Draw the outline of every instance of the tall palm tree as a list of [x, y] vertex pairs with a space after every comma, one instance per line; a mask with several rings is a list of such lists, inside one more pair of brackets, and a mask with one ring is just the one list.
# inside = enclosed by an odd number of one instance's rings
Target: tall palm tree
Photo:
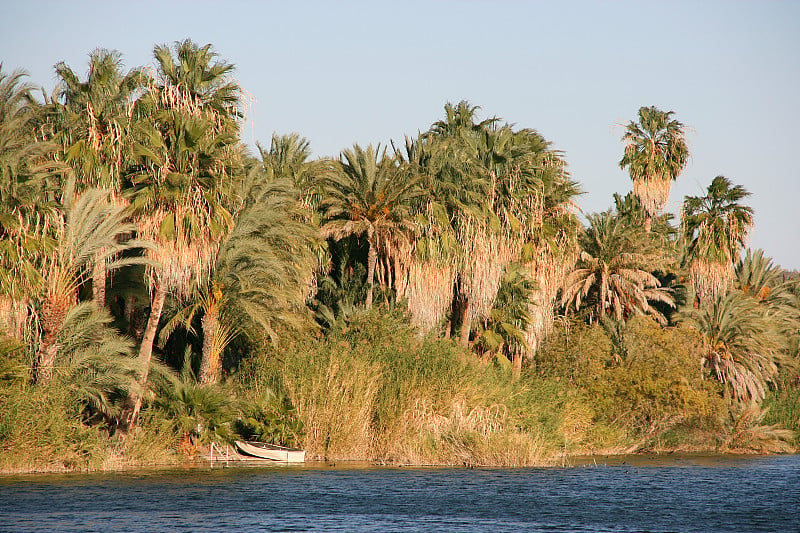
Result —
[[60, 100], [63, 104], [60, 135], [65, 149], [66, 160], [80, 177], [79, 187], [100, 187], [119, 193], [122, 186], [122, 173], [130, 158], [128, 132], [132, 106], [145, 80], [142, 69], [136, 68], [124, 74], [121, 53], [98, 48], [90, 54], [87, 78], [82, 81], [74, 71], [62, 61], [54, 67], [60, 83]]
[[632, 190], [646, 212], [644, 227], [646, 233], [650, 231], [652, 220], [663, 208], [667, 202], [672, 183], [685, 168], [689, 155], [688, 147], [685, 138], [685, 129], [682, 123], [672, 118], [674, 111], [664, 112], [653, 106], [640, 108], [638, 112], [639, 122], [629, 121], [622, 139], [625, 144], [624, 155], [619, 164], [622, 169], [627, 167], [634, 186]]
[[149, 88], [147, 102], [160, 108], [179, 109], [187, 112], [206, 114], [214, 117], [220, 122], [219, 126], [224, 129], [233, 127], [238, 130], [238, 122], [243, 116], [243, 106], [242, 89], [233, 77], [235, 66], [219, 59], [211, 44], [201, 46], [188, 39], [181, 41], [176, 41], [173, 46], [159, 45], [154, 48], [157, 71], [154, 85]]
[[580, 240], [582, 249], [577, 266], [565, 279], [560, 303], [566, 308], [579, 310], [583, 302], [590, 303], [589, 322], [600, 321], [607, 317], [618, 321], [635, 314], [650, 314], [662, 323], [666, 323], [665, 317], [650, 303], [658, 301], [674, 308], [674, 300], [669, 290], [661, 286], [660, 281], [650, 272], [665, 264], [665, 258], [648, 234], [640, 233], [610, 212], [589, 215], [589, 226]]
[[687, 196], [684, 201], [682, 222], [690, 277], [694, 286], [697, 306], [714, 301], [724, 293], [734, 276], [734, 265], [739, 259], [740, 252], [753, 225], [753, 210], [740, 202], [751, 194], [740, 185], [733, 186], [732, 182], [723, 176], [716, 176], [708, 188], [706, 195], [695, 197]]
[[[143, 367], [142, 385], [146, 384], [154, 342], [167, 293], [185, 299], [207, 282], [221, 240], [232, 226], [232, 215], [240, 201], [235, 195], [235, 185], [243, 176], [242, 153], [238, 142], [241, 90], [230, 75], [234, 66], [218, 61], [210, 45], [201, 47], [188, 40], [174, 44], [174, 53], [166, 46], [155, 46], [156, 72], [134, 110], [136, 117], [134, 153], [140, 160], [129, 175], [133, 187], [129, 193], [137, 219], [140, 234], [155, 241], [159, 247], [149, 256], [160, 266], [148, 269], [147, 278], [152, 294], [151, 311], [143, 333], [139, 356]], [[128, 422], [134, 424], [141, 407], [141, 396], [134, 396]]]
[[723, 384], [733, 400], [753, 404], [763, 398], [769, 383], [776, 377], [782, 357], [781, 346], [770, 318], [763, 313], [755, 299], [738, 291], [732, 291], [725, 295], [721, 295], [702, 309], [690, 309], [679, 315], [681, 320], [694, 327], [703, 337], [704, 345], [703, 362]]
[[21, 340], [32, 296], [41, 284], [39, 261], [54, 245], [48, 230], [60, 213], [55, 199], [55, 192], [66, 169], [55, 157], [57, 144], [42, 140], [36, 133], [40, 120], [40, 109], [31, 95], [32, 85], [24, 81], [26, 75], [23, 71], [3, 72], [0, 64], [0, 326], [16, 339]]
[[320, 183], [325, 193], [320, 206], [325, 221], [321, 228], [322, 235], [338, 240], [351, 235], [366, 237], [368, 249], [367, 272], [368, 289], [365, 306], [369, 310], [372, 304], [375, 272], [380, 253], [397, 243], [408, 240], [409, 232], [413, 230], [408, 204], [422, 193], [417, 179], [411, 178], [399, 171], [395, 158], [388, 156], [385, 150], [376, 149], [371, 145], [365, 149], [356, 144], [352, 149], [343, 150], [335, 172], [324, 177]]
[[[144, 77], [141, 69], [134, 69], [125, 74], [122, 69], [122, 58], [120, 52], [98, 49], [90, 54], [87, 78], [83, 82], [65, 62], [58, 63], [55, 68], [60, 83], [59, 94], [62, 105], [57, 106], [59, 131], [57, 137], [64, 149], [66, 163], [72, 167], [78, 176], [77, 187], [81, 190], [88, 188], [105, 188], [111, 192], [109, 201], [123, 203], [119, 194], [122, 188], [122, 172], [131, 160], [130, 122], [132, 106], [142, 87]], [[95, 303], [100, 307], [105, 306], [106, 280], [106, 269], [104, 263], [98, 260], [93, 266], [92, 289]]]
[[416, 140], [407, 140], [404, 165], [417, 175], [423, 176], [428, 196], [415, 207], [418, 232], [409, 257], [405, 283], [400, 283], [415, 320], [429, 330], [442, 318], [456, 294], [461, 328], [461, 341], [468, 344], [473, 320], [487, 317], [495, 300], [505, 267], [512, 261], [522, 261], [538, 284], [529, 311], [532, 318], [527, 333], [529, 350], [534, 350], [546, 327], [548, 308], [551, 317], [555, 296], [565, 262], [559, 251], [571, 250], [578, 225], [570, 207], [577, 188], [566, 172], [563, 158], [534, 130], [516, 130], [494, 118], [477, 122], [477, 108], [461, 101], [458, 105], [446, 104], [446, 119], [438, 122]]

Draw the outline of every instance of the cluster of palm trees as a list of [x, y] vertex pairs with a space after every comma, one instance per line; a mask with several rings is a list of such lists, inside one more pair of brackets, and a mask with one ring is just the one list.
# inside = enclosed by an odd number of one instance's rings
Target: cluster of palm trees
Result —
[[[71, 311], [88, 299], [99, 316], [113, 311], [116, 327], [135, 337], [139, 360], [126, 377], [127, 404], [124, 411], [128, 425], [136, 422], [159, 331], [162, 345], [174, 329], [183, 323], [191, 330], [196, 311], [200, 309], [203, 345], [199, 380], [211, 384], [219, 379], [221, 352], [236, 334], [249, 328], [268, 337], [282, 323], [296, 323], [296, 308], [304, 304], [314, 264], [308, 251], [316, 236], [303, 218], [295, 190], [282, 179], [262, 179], [255, 162], [249, 160], [239, 138], [244, 99], [229, 64], [219, 60], [210, 45], [200, 46], [188, 40], [154, 48], [155, 68], [124, 71], [119, 53], [96, 49], [90, 56], [88, 74], [84, 81], [62, 62], [55, 66], [59, 83], [54, 93], [38, 101], [22, 72], [0, 73], [2, 150], [2, 256], [0, 263], [0, 319], [4, 335], [16, 341], [29, 355], [34, 383], [43, 387], [71, 363], [66, 330], [75, 335]], [[162, 325], [166, 305], [182, 309]]]
[[478, 120], [478, 108], [466, 102], [445, 105], [445, 117], [399, 147], [352, 146], [335, 159], [312, 159], [308, 142], [296, 134], [278, 135], [253, 158], [239, 138], [245, 101], [230, 64], [219, 59], [213, 49], [188, 40], [154, 48], [154, 68], [124, 71], [119, 53], [98, 49], [90, 55], [86, 80], [62, 63], [56, 64], [57, 89], [39, 100], [21, 72], [0, 73], [0, 315], [5, 353], [27, 353], [33, 382], [43, 387], [77, 365], [96, 376], [108, 375], [95, 357], [79, 357], [74, 338], [95, 338], [80, 349], [112, 342], [117, 379], [107, 388], [122, 400], [115, 408], [101, 386], [94, 389], [93, 402], [131, 426], [142, 406], [155, 349], [168, 361], [178, 329], [198, 339], [198, 382], [209, 385], [221, 380], [224, 356], [238, 336], [252, 348], [290, 331], [313, 332], [361, 307], [404, 304], [420, 334], [451, 336], [485, 356], [509, 361], [517, 373], [546, 337], [557, 313], [576, 313], [590, 322], [623, 321], [635, 314], [650, 314], [665, 326], [680, 321], [693, 325], [706, 339], [706, 353], [698, 354], [737, 400], [759, 400], [780, 366], [797, 355], [798, 283], [757, 251], [740, 258], [753, 213], [740, 202], [749, 194], [723, 177], [715, 178], [704, 197], [686, 198], [679, 227], [660, 213], [688, 157], [683, 125], [671, 113], [644, 106], [625, 130], [622, 166], [630, 171], [634, 194], [617, 198], [614, 210], [588, 216], [588, 228], [581, 225], [575, 203], [580, 187], [567, 172], [564, 158], [535, 130], [518, 129], [495, 118]]
[[746, 239], [753, 225], [753, 209], [742, 203], [750, 193], [721, 175], [714, 178], [703, 196], [688, 196], [684, 199], [679, 226], [672, 226], [671, 215], [659, 214], [667, 202], [670, 186], [685, 166], [688, 155], [683, 125], [666, 112], [653, 107], [641, 107], [638, 122], [628, 123], [623, 139], [626, 148], [620, 166], [629, 170], [634, 190], [625, 198], [615, 195], [615, 209], [587, 216], [589, 224], [580, 237], [580, 255], [574, 269], [566, 276], [560, 302], [564, 309], [582, 314], [589, 322], [622, 321], [635, 314], [649, 314], [664, 325], [681, 323], [694, 327], [703, 339], [704, 353], [698, 354], [705, 366], [719, 379], [732, 402], [750, 406], [762, 400], [771, 383], [775, 383], [780, 368], [795, 368], [798, 360], [797, 342], [800, 329], [800, 278], [777, 267], [759, 251], [745, 250]]

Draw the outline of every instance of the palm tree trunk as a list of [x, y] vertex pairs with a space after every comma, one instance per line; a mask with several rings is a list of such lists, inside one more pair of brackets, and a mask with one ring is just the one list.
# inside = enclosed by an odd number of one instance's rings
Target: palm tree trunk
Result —
[[460, 337], [460, 341], [463, 346], [469, 346], [469, 341], [471, 329], [471, 321], [470, 317], [471, 309], [471, 303], [469, 299], [466, 299], [463, 306], [463, 311], [461, 325]]
[[367, 310], [371, 309], [373, 297], [374, 281], [375, 270], [377, 261], [377, 248], [370, 238], [368, 244], [369, 247], [368, 252], [367, 279], [368, 291], [365, 306]]
[[512, 366], [514, 378], [519, 378], [521, 374], [522, 364], [522, 353], [516, 350], [512, 355]]
[[215, 347], [215, 342], [218, 332], [219, 321], [218, 312], [215, 308], [207, 311], [201, 320], [203, 333], [202, 359], [201, 360], [199, 380], [201, 384], [211, 384], [218, 382], [221, 369], [221, 361], [220, 352]]
[[59, 346], [57, 339], [58, 332], [46, 332], [42, 339], [37, 358], [38, 360], [34, 382], [38, 385], [46, 386], [52, 378], [54, 370], [56, 356], [58, 352]]
[[93, 262], [92, 285], [93, 299], [97, 308], [101, 309], [105, 307], [106, 293], [106, 264], [105, 259], [98, 254]]
[[74, 294], [55, 294], [46, 297], [42, 303], [41, 320], [43, 332], [37, 355], [37, 363], [34, 380], [38, 385], [47, 385], [53, 376], [56, 356], [59, 349], [58, 336], [63, 326], [67, 313], [74, 303]]
[[[140, 349], [139, 358], [143, 368], [140, 383], [143, 388], [146, 384], [148, 378], [150, 362], [152, 357], [152, 352], [157, 330], [167, 293], [165, 284], [159, 280], [156, 288], [147, 325], [144, 332]], [[135, 392], [131, 394], [130, 401], [132, 408], [127, 420], [128, 429], [132, 428], [135, 424], [142, 405], [142, 394]]]
[[644, 227], [645, 234], [646, 233], [650, 233], [651, 231], [652, 222], [652, 218], [649, 214], [645, 214]]

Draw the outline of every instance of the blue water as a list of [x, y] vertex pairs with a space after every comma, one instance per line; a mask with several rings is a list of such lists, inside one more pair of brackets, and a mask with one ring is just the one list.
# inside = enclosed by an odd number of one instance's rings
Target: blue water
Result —
[[94, 475], [26, 476], [0, 477], [0, 531], [20, 533], [38, 531], [80, 532], [341, 531], [441, 531], [445, 532], [488, 531], [495, 533], [511, 531], [712, 532], [800, 531], [800, 456], [748, 458], [616, 459], [613, 463], [565, 468], [475, 469], [348, 467], [317, 465], [298, 467], [239, 467]]

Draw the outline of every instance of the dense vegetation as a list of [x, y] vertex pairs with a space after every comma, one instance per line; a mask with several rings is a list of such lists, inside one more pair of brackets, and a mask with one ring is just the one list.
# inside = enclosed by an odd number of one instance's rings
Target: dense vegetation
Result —
[[671, 113], [644, 106], [623, 133], [620, 166], [630, 171], [633, 192], [615, 196], [610, 210], [587, 215], [583, 226], [575, 205], [581, 186], [568, 174], [564, 157], [536, 130], [514, 127], [497, 118], [478, 120], [478, 108], [466, 102], [444, 105], [445, 115], [422, 133], [390, 147], [353, 145], [336, 159], [312, 158], [309, 143], [298, 134], [276, 135], [253, 155], [240, 139], [245, 93], [213, 48], [186, 41], [154, 48], [154, 68], [124, 71], [119, 53], [100, 49], [91, 54], [85, 80], [63, 63], [56, 64], [57, 88], [41, 98], [22, 72], [0, 72], [0, 470], [89, 469], [186, 460], [213, 444], [242, 438], [302, 446], [314, 457], [408, 463], [526, 465], [563, 460], [571, 454], [682, 450], [785, 451], [795, 449], [800, 429], [800, 278], [744, 244], [754, 221], [745, 190], [721, 175], [712, 180], [705, 196], [685, 198], [679, 222], [661, 211], [689, 156], [683, 126]]

